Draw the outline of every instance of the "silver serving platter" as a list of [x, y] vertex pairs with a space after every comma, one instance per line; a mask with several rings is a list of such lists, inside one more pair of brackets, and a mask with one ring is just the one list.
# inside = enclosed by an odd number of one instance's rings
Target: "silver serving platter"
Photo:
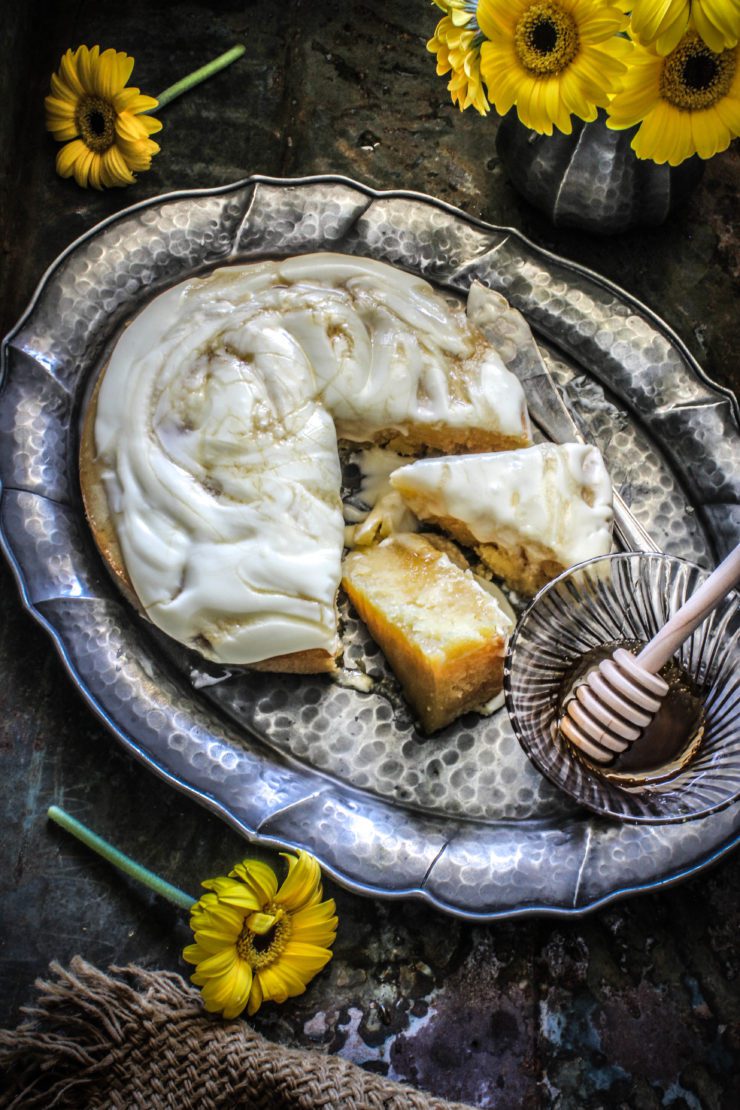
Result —
[[733, 397], [709, 381], [676, 336], [649, 310], [609, 282], [534, 245], [514, 230], [488, 226], [433, 198], [406, 192], [377, 192], [339, 176], [283, 180], [258, 176], [224, 188], [173, 193], [129, 208], [81, 237], [48, 269], [27, 312], [3, 344], [0, 402], [0, 535], [29, 611], [48, 631], [82, 696], [125, 746], [167, 780], [264, 845], [307, 847], [339, 882], [356, 891], [386, 897], [419, 896], [441, 910], [480, 921], [535, 912], [576, 915], [623, 895], [671, 883], [717, 859], [738, 841], [738, 807], [684, 825], [634, 826], [602, 819], [578, 808], [538, 775], [520, 750], [503, 709], [486, 718], [471, 714], [430, 739], [418, 734], [377, 649], [345, 610], [346, 663], [369, 673], [376, 685], [368, 694], [320, 678], [219, 671], [158, 634], [127, 605], [101, 563], [82, 512], [77, 466], [80, 419], [93, 380], [119, 330], [156, 291], [219, 264], [324, 250], [371, 256], [422, 274], [445, 291], [464, 295], [473, 277], [501, 291], [530, 321], [556, 376], [637, 516], [666, 551], [709, 566], [740, 537], [740, 413]]

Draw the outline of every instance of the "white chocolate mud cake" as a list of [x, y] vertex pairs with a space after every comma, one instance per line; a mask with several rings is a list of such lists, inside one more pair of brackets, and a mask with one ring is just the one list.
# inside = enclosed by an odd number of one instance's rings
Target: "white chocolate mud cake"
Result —
[[[320, 254], [221, 269], [204, 278], [189, 280], [158, 296], [130, 323], [116, 343], [87, 412], [81, 454], [81, 482], [88, 517], [102, 554], [133, 602], [157, 627], [215, 662], [310, 673], [333, 669], [339, 648], [336, 607], [344, 539], [337, 440], [399, 444], [411, 452], [422, 447], [448, 452], [515, 449], [532, 441], [522, 386], [463, 306], [440, 296], [422, 279], [379, 262], [342, 255]], [[477, 312], [502, 312], [500, 298], [486, 308], [488, 290], [476, 288]]]
[[391, 486], [420, 520], [435, 524], [463, 544], [474, 549], [481, 560], [513, 588], [530, 595], [571, 565], [610, 552], [612, 536], [612, 487], [599, 449], [581, 444], [544, 444], [507, 452], [423, 459], [399, 468], [390, 475]]
[[513, 625], [492, 596], [481, 587], [469, 571], [462, 570], [423, 536], [411, 533], [391, 537], [377, 545], [354, 550], [344, 560], [343, 585], [359, 615], [382, 650], [401, 685], [406, 698], [426, 732], [434, 732], [493, 697], [501, 688], [506, 639]]

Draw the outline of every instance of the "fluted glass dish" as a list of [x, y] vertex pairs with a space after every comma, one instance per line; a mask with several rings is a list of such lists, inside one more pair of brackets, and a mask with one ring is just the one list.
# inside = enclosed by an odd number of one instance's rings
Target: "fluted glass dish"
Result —
[[661, 782], [658, 775], [617, 777], [594, 767], [557, 730], [563, 693], [580, 660], [606, 645], [648, 642], [704, 581], [708, 573], [690, 562], [664, 555], [628, 553], [597, 558], [568, 571], [542, 589], [524, 614], [509, 645], [504, 674], [506, 701], [514, 731], [527, 756], [544, 776], [575, 800], [601, 814], [630, 822], [671, 823], [698, 819], [727, 807], [740, 800], [740, 600], [733, 590], [681, 646], [674, 658], [695, 686], [704, 707], [704, 730], [693, 756]]

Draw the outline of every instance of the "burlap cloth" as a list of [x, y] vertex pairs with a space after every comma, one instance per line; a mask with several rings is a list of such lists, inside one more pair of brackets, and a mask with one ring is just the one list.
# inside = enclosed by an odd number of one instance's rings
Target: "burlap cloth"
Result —
[[31, 1019], [14, 1030], [0, 1030], [1, 1107], [170, 1108], [181, 1110], [238, 1107], [260, 1110], [282, 1108], [333, 1110], [466, 1110], [463, 1104], [444, 1101], [364, 1070], [340, 1057], [282, 1047], [268, 1041], [243, 1021], [222, 1021], [205, 1015], [198, 993], [174, 973], [148, 971], [139, 967], [111, 968], [108, 975], [76, 957], [68, 970], [52, 963], [50, 981], [37, 981], [38, 1004], [25, 1012]]

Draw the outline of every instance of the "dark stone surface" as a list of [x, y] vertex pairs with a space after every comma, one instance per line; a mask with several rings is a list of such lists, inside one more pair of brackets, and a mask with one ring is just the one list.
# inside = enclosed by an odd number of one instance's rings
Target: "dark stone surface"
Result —
[[[438, 13], [426, 4], [269, 2], [85, 3], [6, 5], [1, 73], [2, 332], [15, 322], [47, 265], [75, 237], [111, 212], [171, 188], [225, 184], [254, 172], [296, 175], [332, 170], [377, 186], [428, 191], [492, 222], [515, 225], [537, 242], [607, 275], [646, 302], [676, 329], [712, 377], [737, 388], [735, 313], [740, 257], [733, 219], [739, 174], [736, 151], [713, 160], [689, 205], [662, 228], [607, 240], [555, 229], [517, 197], [504, 178], [494, 151], [495, 121], [454, 110], [424, 48]], [[740, 1099], [740, 1020], [737, 933], [740, 916], [740, 861], [735, 857], [680, 886], [610, 907], [579, 921], [539, 918], [478, 927], [441, 917], [419, 904], [364, 901], [331, 886], [341, 917], [335, 959], [304, 996], [282, 1007], [264, 1007], [253, 1024], [274, 1040], [331, 1051], [441, 1094], [495, 1107], [735, 1107]], [[221, 822], [166, 786], [125, 754], [81, 702], [44, 632], [23, 612], [10, 570], [0, 565], [0, 754], [1, 794], [0, 1023], [13, 1023], [51, 958], [66, 962], [75, 952], [102, 965], [131, 961], [186, 972], [178, 954], [189, 935], [181, 914], [123, 878], [45, 820], [50, 803], [63, 806], [163, 876], [196, 893], [200, 879], [221, 873], [245, 853], [245, 844]], [[43, 132], [42, 101], [50, 75], [65, 47], [84, 42], [123, 49], [136, 56], [135, 82], [153, 93], [241, 39], [249, 49], [240, 63], [166, 109], [161, 154], [135, 187], [95, 195], [54, 176], [55, 145]]]

